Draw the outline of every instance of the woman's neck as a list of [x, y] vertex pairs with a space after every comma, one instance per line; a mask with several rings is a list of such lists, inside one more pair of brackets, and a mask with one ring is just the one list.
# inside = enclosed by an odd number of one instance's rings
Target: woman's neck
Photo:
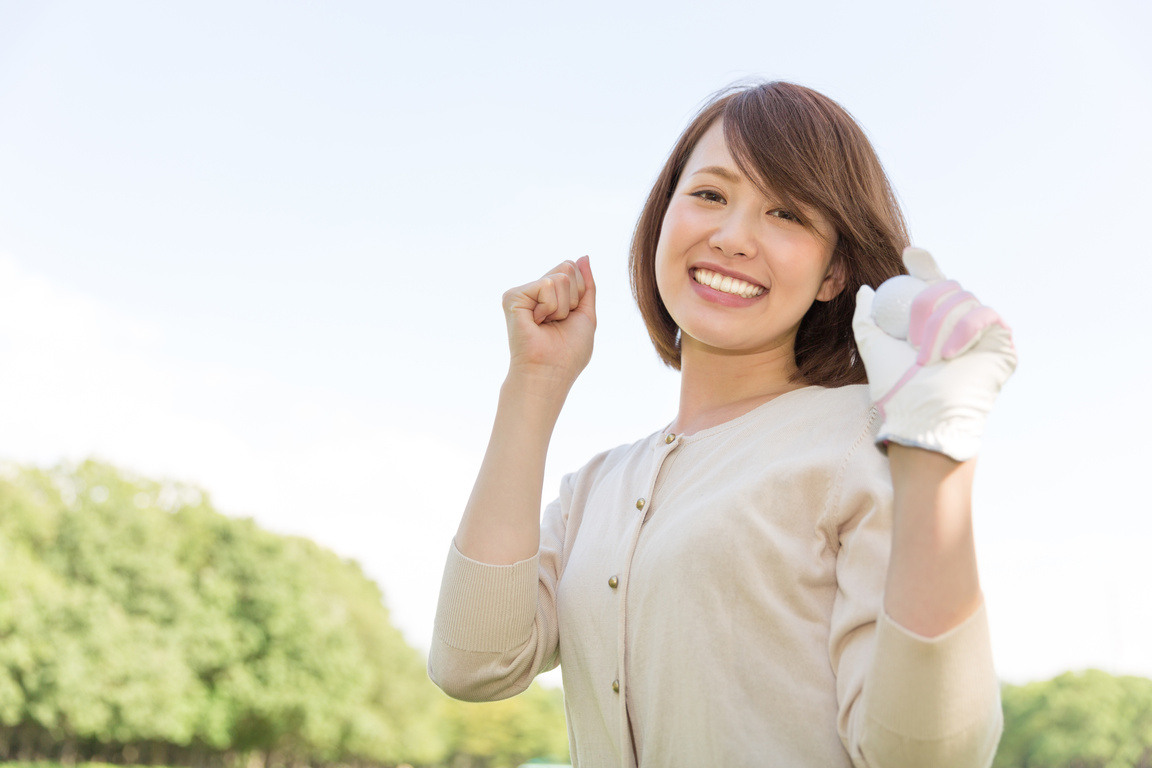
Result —
[[741, 416], [780, 395], [806, 386], [805, 381], [792, 379], [797, 370], [792, 346], [746, 355], [722, 353], [691, 348], [682, 350], [680, 399], [678, 414], [671, 431], [689, 435]]

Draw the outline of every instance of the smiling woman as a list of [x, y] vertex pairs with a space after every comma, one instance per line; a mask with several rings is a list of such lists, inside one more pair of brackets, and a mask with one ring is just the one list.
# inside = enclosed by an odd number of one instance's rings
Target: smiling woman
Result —
[[[541, 526], [538, 515], [546, 450], [567, 392], [592, 355], [596, 288], [588, 259], [563, 262], [543, 277], [504, 293], [511, 358], [485, 459], [447, 559], [429, 664], [431, 677], [451, 695], [470, 700], [500, 699], [523, 691], [537, 673], [562, 666], [573, 763], [591, 766], [795, 765], [800, 766], [987, 766], [995, 750], [1002, 722], [971, 530], [973, 461], [986, 412], [1016, 363], [1009, 334], [997, 315], [942, 276], [927, 252], [907, 248], [904, 223], [876, 155], [848, 113], [824, 96], [790, 83], [771, 83], [721, 94], [698, 115], [676, 145], [646, 203], [634, 237], [631, 262], [633, 289], [658, 352], [681, 376], [680, 405], [668, 426], [635, 443], [602, 453], [565, 479]], [[908, 340], [887, 336], [871, 319], [872, 288], [906, 268], [925, 286], [907, 308]]]

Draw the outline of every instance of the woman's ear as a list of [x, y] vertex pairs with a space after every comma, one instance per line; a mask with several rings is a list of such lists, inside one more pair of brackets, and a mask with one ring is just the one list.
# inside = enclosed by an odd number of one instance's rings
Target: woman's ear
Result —
[[832, 300], [844, 290], [846, 282], [846, 270], [842, 259], [835, 255], [816, 296], [816, 300], [824, 302]]

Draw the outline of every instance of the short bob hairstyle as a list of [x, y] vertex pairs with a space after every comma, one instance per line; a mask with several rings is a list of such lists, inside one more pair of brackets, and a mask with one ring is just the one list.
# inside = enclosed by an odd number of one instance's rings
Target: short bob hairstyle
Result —
[[659, 296], [655, 275], [655, 258], [664, 216], [688, 158], [703, 134], [718, 120], [722, 121], [726, 143], [739, 169], [765, 193], [789, 206], [804, 205], [821, 213], [833, 226], [837, 235], [832, 264], [844, 279], [844, 289], [829, 302], [815, 302], [802, 319], [795, 343], [796, 381], [830, 387], [866, 382], [866, 374], [855, 344], [851, 323], [858, 288], [865, 284], [875, 287], [888, 278], [905, 272], [900, 254], [909, 241], [906, 224], [882, 166], [865, 134], [845, 109], [827, 97], [808, 88], [785, 82], [772, 82], [724, 90], [711, 98], [679, 138], [647, 199], [633, 237], [629, 262], [632, 290], [658, 354], [671, 368], [680, 369], [679, 330]]

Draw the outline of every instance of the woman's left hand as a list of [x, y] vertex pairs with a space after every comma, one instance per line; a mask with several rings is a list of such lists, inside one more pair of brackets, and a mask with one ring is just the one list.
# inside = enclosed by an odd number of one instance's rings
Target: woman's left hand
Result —
[[[910, 275], [924, 283], [922, 288], [904, 276], [890, 287], [914, 291], [912, 300], [884, 301], [885, 287], [880, 288], [882, 302], [877, 303], [884, 326], [896, 336], [879, 327], [872, 313], [876, 294], [868, 285], [859, 289], [853, 324], [857, 345], [867, 371], [872, 397], [884, 420], [877, 439], [939, 452], [961, 462], [976, 456], [985, 422], [998, 392], [1015, 369], [1017, 359], [1010, 330], [995, 311], [984, 306], [955, 282], [946, 280], [927, 250], [908, 247], [902, 256]], [[897, 338], [905, 329], [908, 339]]]

